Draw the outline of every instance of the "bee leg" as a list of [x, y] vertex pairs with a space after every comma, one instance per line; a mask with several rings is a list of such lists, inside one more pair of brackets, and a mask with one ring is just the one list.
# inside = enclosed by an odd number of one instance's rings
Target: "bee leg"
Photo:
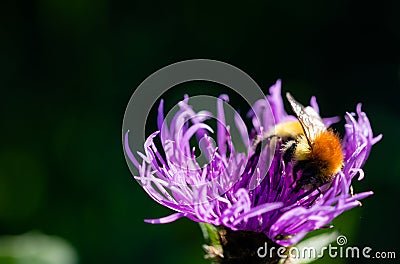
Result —
[[286, 164], [290, 162], [292, 160], [296, 147], [296, 141], [294, 140], [289, 140], [284, 144], [282, 149], [283, 155], [283, 160]]
[[301, 201], [302, 199], [311, 194], [311, 193], [315, 191], [315, 189], [311, 189], [307, 191], [301, 195], [297, 198], [297, 201]]

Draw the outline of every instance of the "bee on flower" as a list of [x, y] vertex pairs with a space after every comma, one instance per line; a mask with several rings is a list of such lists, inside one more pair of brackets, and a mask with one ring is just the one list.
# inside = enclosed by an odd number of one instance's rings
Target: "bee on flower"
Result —
[[[217, 146], [214, 145], [210, 136], [214, 131], [205, 121], [207, 116], [196, 113], [190, 106], [188, 96], [181, 102], [179, 111], [168, 125], [159, 121], [159, 130], [150, 135], [144, 144], [145, 152], [140, 154], [141, 162], [135, 157], [129, 147], [129, 130], [124, 134], [124, 146], [126, 155], [139, 172], [135, 177], [141, 184], [145, 191], [156, 201], [174, 211], [170, 216], [144, 221], [154, 224], [164, 224], [185, 217], [197, 222], [209, 224], [218, 230], [220, 247], [208, 247], [208, 257], [215, 257], [219, 263], [233, 263], [229, 259], [247, 259], [248, 252], [254, 251], [249, 242], [265, 240], [280, 246], [290, 246], [298, 242], [309, 232], [325, 227], [336, 217], [345, 211], [360, 205], [359, 200], [371, 195], [371, 191], [353, 194], [350, 188], [355, 179], [361, 180], [364, 175], [362, 168], [369, 155], [372, 146], [381, 139], [381, 135], [375, 137], [366, 114], [361, 109], [361, 104], [357, 105], [355, 113], [345, 113], [345, 132], [341, 139], [330, 127], [339, 118], [322, 118], [314, 96], [311, 100], [310, 106], [305, 107], [289, 94], [287, 97], [294, 115], [288, 115], [285, 110], [281, 93], [281, 83], [279, 79], [269, 90], [270, 94], [255, 103], [248, 115], [254, 125], [247, 137], [254, 135], [253, 145], [243, 141], [243, 145], [249, 145], [247, 153], [235, 150], [229, 130], [217, 131]], [[209, 162], [203, 167], [198, 164], [189, 140], [197, 134], [207, 144]], [[258, 118], [266, 107], [271, 107], [273, 118], [269, 119], [263, 118], [261, 124]], [[161, 101], [157, 119], [164, 121], [163, 101]], [[223, 107], [217, 107], [217, 119], [223, 122]], [[222, 95], [218, 104], [228, 100], [227, 95]], [[160, 137], [161, 148], [156, 146], [154, 139]], [[247, 133], [247, 127], [239, 127], [238, 130]], [[237, 244], [241, 246], [240, 250], [233, 247]], [[187, 126], [181, 125], [191, 119]]]

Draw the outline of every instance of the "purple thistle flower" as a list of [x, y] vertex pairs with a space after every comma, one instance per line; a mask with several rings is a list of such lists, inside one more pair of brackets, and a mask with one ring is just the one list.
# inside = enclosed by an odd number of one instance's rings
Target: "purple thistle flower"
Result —
[[[322, 196], [317, 190], [305, 196], [307, 190], [293, 191], [292, 163], [283, 163], [279, 140], [276, 146], [268, 140], [260, 151], [254, 150], [249, 143], [247, 129], [240, 117], [236, 116], [236, 125], [242, 136], [243, 144], [248, 147], [248, 153], [241, 153], [235, 150], [230, 134], [230, 129], [226, 126], [222, 103], [229, 100], [226, 95], [222, 95], [217, 106], [217, 142], [215, 147], [209, 134], [214, 132], [212, 128], [204, 122], [213, 116], [206, 111], [196, 113], [188, 103], [188, 97], [179, 103], [179, 110], [168, 126], [164, 119], [162, 100], [160, 104], [158, 114], [158, 131], [149, 136], [144, 144], [145, 152], [137, 154], [142, 158], [141, 163], [135, 158], [128, 145], [128, 131], [125, 135], [124, 145], [127, 156], [140, 173], [134, 178], [139, 181], [146, 192], [157, 202], [175, 211], [172, 215], [163, 218], [144, 221], [155, 224], [169, 223], [183, 217], [196, 221], [226, 227], [234, 231], [239, 230], [263, 233], [274, 242], [283, 246], [289, 246], [298, 242], [309, 232], [326, 226], [337, 216], [343, 212], [359, 205], [359, 200], [371, 195], [371, 191], [353, 195], [350, 191], [352, 181], [358, 174], [358, 181], [364, 177], [362, 167], [368, 157], [372, 146], [381, 139], [381, 135], [374, 137], [369, 121], [365, 113], [361, 111], [361, 104], [357, 105], [356, 113], [346, 113], [345, 134], [342, 141], [344, 160], [343, 168], [334, 178], [332, 182], [321, 186]], [[297, 119], [285, 112], [281, 95], [281, 84], [279, 80], [270, 89], [270, 95], [256, 102], [248, 116], [253, 122], [253, 134], [260, 134], [277, 124]], [[200, 166], [188, 140], [195, 136], [199, 139], [199, 144], [208, 162], [205, 166]], [[323, 118], [326, 127], [338, 121], [338, 118]], [[310, 104], [316, 112], [320, 112], [315, 97], [312, 96]], [[270, 105], [273, 117], [265, 115], [264, 109]], [[155, 138], [160, 138], [162, 149], [156, 147]]]

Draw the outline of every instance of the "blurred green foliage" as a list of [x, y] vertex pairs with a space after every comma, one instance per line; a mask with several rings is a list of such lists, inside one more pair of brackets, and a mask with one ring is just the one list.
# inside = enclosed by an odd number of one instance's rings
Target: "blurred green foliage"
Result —
[[[384, 139], [375, 146], [365, 167], [366, 178], [354, 186], [356, 191], [373, 190], [375, 195], [363, 201], [363, 206], [347, 213], [335, 220], [338, 231], [347, 236], [353, 245], [369, 246], [377, 250], [398, 250], [399, 216], [395, 214], [400, 188], [400, 150], [399, 68], [399, 1], [370, 2], [360, 1], [257, 1], [237, 2], [191, 1], [137, 2], [80, 0], [66, 1], [2, 1], [0, 20], [0, 86], [2, 91], [0, 109], [1, 124], [0, 163], [0, 235], [17, 235], [33, 229], [64, 238], [76, 248], [81, 263], [203, 263], [202, 236], [198, 225], [185, 219], [168, 225], [156, 226], [143, 223], [143, 219], [167, 215], [171, 212], [152, 201], [132, 178], [124, 159], [121, 141], [121, 126], [125, 107], [135, 88], [149, 75], [163, 66], [185, 59], [207, 58], [225, 61], [247, 72], [265, 90], [279, 78], [283, 80], [283, 91], [291, 91], [300, 102], [306, 102], [316, 94], [323, 116], [344, 115], [345, 111], [354, 111], [357, 103], [362, 102], [376, 133], [384, 133]], [[198, 90], [177, 90], [165, 97], [167, 102], [181, 98], [184, 93], [198, 93]], [[363, 260], [335, 260], [331, 263], [363, 263]]]
[[77, 255], [75, 249], [67, 242], [61, 238], [54, 236], [49, 236], [36, 232], [30, 232], [21, 235], [13, 236], [4, 236], [0, 238], [0, 263], [5, 264], [51, 264], [55, 263], [60, 264], [77, 264]]

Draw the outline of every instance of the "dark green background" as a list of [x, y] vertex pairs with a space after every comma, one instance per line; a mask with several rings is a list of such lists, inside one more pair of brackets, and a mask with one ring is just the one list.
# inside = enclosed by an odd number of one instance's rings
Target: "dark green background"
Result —
[[[90, 0], [9, 1], [0, 3], [0, 117], [0, 235], [20, 234], [32, 229], [67, 239], [78, 251], [80, 263], [204, 263], [200, 228], [186, 219], [167, 225], [151, 225], [143, 223], [143, 219], [164, 216], [171, 212], [152, 201], [132, 178], [124, 159], [121, 143], [121, 127], [125, 107], [134, 90], [147, 76], [164, 66], [184, 59], [205, 58], [220, 60], [238, 67], [248, 73], [265, 90], [279, 78], [283, 80], [283, 91], [290, 91], [302, 102], [307, 102], [310, 96], [316, 95], [324, 116], [343, 115], [345, 111], [353, 111], [358, 102], [363, 102], [363, 108], [369, 116], [375, 133], [384, 133], [384, 139], [375, 146], [365, 167], [366, 178], [355, 186], [356, 191], [373, 190], [375, 195], [363, 201], [363, 206], [345, 214], [336, 220], [337, 229], [347, 236], [350, 244], [371, 247], [375, 250], [398, 251], [399, 222], [398, 207], [400, 189], [399, 114], [400, 42], [399, 1], [368, 2], [362, 1], [244, 1], [240, 2], [188, 1], [153, 3], [149, 1], [124, 3], [120, 1]], [[187, 92], [198, 93], [198, 87], [188, 91], [177, 90], [166, 99], [175, 100]], [[358, 261], [335, 259], [333, 263], [354, 263]]]

